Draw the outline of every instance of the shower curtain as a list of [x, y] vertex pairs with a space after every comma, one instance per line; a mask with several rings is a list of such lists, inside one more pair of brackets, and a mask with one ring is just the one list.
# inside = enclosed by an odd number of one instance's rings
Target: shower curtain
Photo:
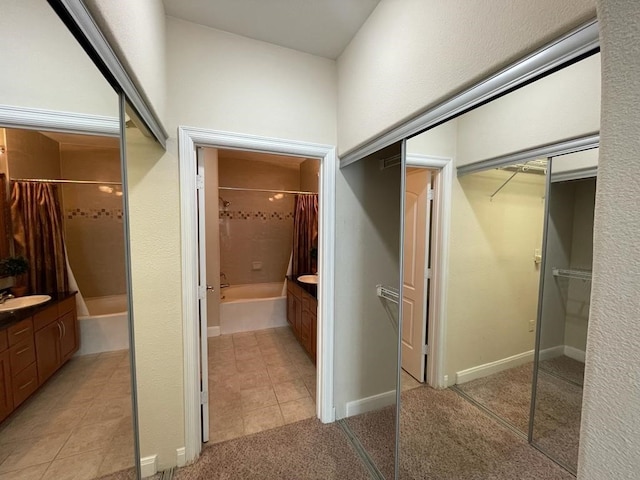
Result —
[[315, 260], [312, 256], [312, 249], [317, 249], [318, 223], [318, 194], [312, 195], [297, 195], [295, 202], [293, 243], [293, 263], [292, 270], [294, 276], [311, 273], [314, 269]]
[[69, 290], [65, 249], [63, 235], [62, 212], [60, 206], [57, 186], [51, 184], [26, 182], [13, 182], [11, 197], [11, 213], [15, 250], [15, 254], [25, 256], [29, 261], [28, 286], [31, 293], [48, 293], [65, 292]]

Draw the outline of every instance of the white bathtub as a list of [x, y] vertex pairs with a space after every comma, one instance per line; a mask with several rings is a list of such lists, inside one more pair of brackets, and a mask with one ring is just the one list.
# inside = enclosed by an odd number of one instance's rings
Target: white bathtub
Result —
[[127, 308], [127, 296], [123, 294], [110, 296], [85, 298], [85, 302], [89, 311], [89, 316], [78, 316], [80, 333], [80, 348], [77, 354], [82, 355], [127, 349], [129, 348], [129, 338]]
[[222, 299], [220, 305], [220, 334], [226, 334], [280, 327], [287, 325], [286, 316], [286, 285], [282, 282], [254, 284], [234, 285], [221, 290]]

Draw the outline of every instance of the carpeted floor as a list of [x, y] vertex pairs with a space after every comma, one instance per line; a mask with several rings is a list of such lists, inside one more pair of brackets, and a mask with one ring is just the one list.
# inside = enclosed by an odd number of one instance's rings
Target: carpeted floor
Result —
[[[436, 391], [427, 386], [403, 392], [401, 412], [400, 475], [401, 480], [415, 480], [427, 478], [434, 480], [526, 479], [571, 480], [573, 476], [529, 445], [526, 441], [481, 412], [473, 405], [450, 390]], [[393, 453], [377, 434], [380, 430], [379, 425], [393, 421], [393, 408], [366, 414], [350, 419], [351, 428], [358, 431], [360, 441], [378, 465], [391, 465]]]
[[[584, 364], [563, 356], [541, 362], [538, 376], [537, 397], [533, 439], [534, 443], [560, 461], [575, 469], [577, 464], [582, 393], [582, 379], [584, 371]], [[529, 432], [531, 388], [533, 368], [531, 363], [456, 386], [460, 390], [491, 411], [511, 424], [525, 434]]]

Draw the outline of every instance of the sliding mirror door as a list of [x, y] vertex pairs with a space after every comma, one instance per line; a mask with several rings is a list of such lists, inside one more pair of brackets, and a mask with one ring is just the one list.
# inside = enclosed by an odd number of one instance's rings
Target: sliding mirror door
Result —
[[577, 465], [585, 355], [589, 315], [593, 250], [593, 228], [596, 184], [595, 169], [599, 149], [594, 149], [552, 158], [552, 173], [547, 202], [549, 211], [544, 262], [544, 276], [540, 309], [537, 356], [530, 439], [535, 446], [574, 473]]
[[[345, 421], [341, 424], [361, 447], [370, 470], [385, 479], [395, 479], [396, 434], [397, 418], [396, 412], [399, 316], [401, 229], [402, 143], [397, 143], [341, 169], [340, 181], [344, 182], [339, 191], [338, 204], [350, 204], [353, 215], [341, 222], [343, 231], [338, 231], [336, 243], [336, 257], [340, 265], [336, 278], [337, 304], [349, 305], [349, 310], [336, 325], [336, 339], [337, 365], [341, 365], [336, 372], [336, 395], [344, 397]], [[341, 245], [349, 246], [349, 255], [341, 255]]]

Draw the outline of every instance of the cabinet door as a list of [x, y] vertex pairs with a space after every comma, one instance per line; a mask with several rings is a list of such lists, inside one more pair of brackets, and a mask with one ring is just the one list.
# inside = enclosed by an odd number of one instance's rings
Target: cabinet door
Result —
[[302, 303], [298, 297], [294, 297], [295, 301], [294, 302], [295, 315], [294, 332], [299, 339], [302, 328]]
[[60, 340], [62, 336], [62, 327], [59, 322], [55, 321], [35, 333], [36, 355], [39, 385], [49, 378], [57, 369], [61, 362], [60, 347]]
[[287, 321], [291, 326], [293, 328], [295, 324], [295, 297], [289, 290], [287, 293]]
[[58, 320], [62, 327], [63, 333], [60, 342], [60, 349], [61, 361], [64, 362], [73, 355], [77, 349], [76, 326], [76, 317], [74, 312], [69, 312]]
[[303, 309], [302, 311], [300, 329], [300, 342], [307, 352], [310, 352], [311, 347], [310, 343], [311, 337], [311, 315], [307, 309]]
[[0, 422], [9, 415], [13, 409], [12, 388], [12, 384], [11, 373], [9, 363], [10, 363], [9, 350], [0, 353]]
[[316, 363], [317, 345], [317, 315], [311, 312], [311, 318], [310, 347], [311, 347], [310, 351], [314, 365]]

